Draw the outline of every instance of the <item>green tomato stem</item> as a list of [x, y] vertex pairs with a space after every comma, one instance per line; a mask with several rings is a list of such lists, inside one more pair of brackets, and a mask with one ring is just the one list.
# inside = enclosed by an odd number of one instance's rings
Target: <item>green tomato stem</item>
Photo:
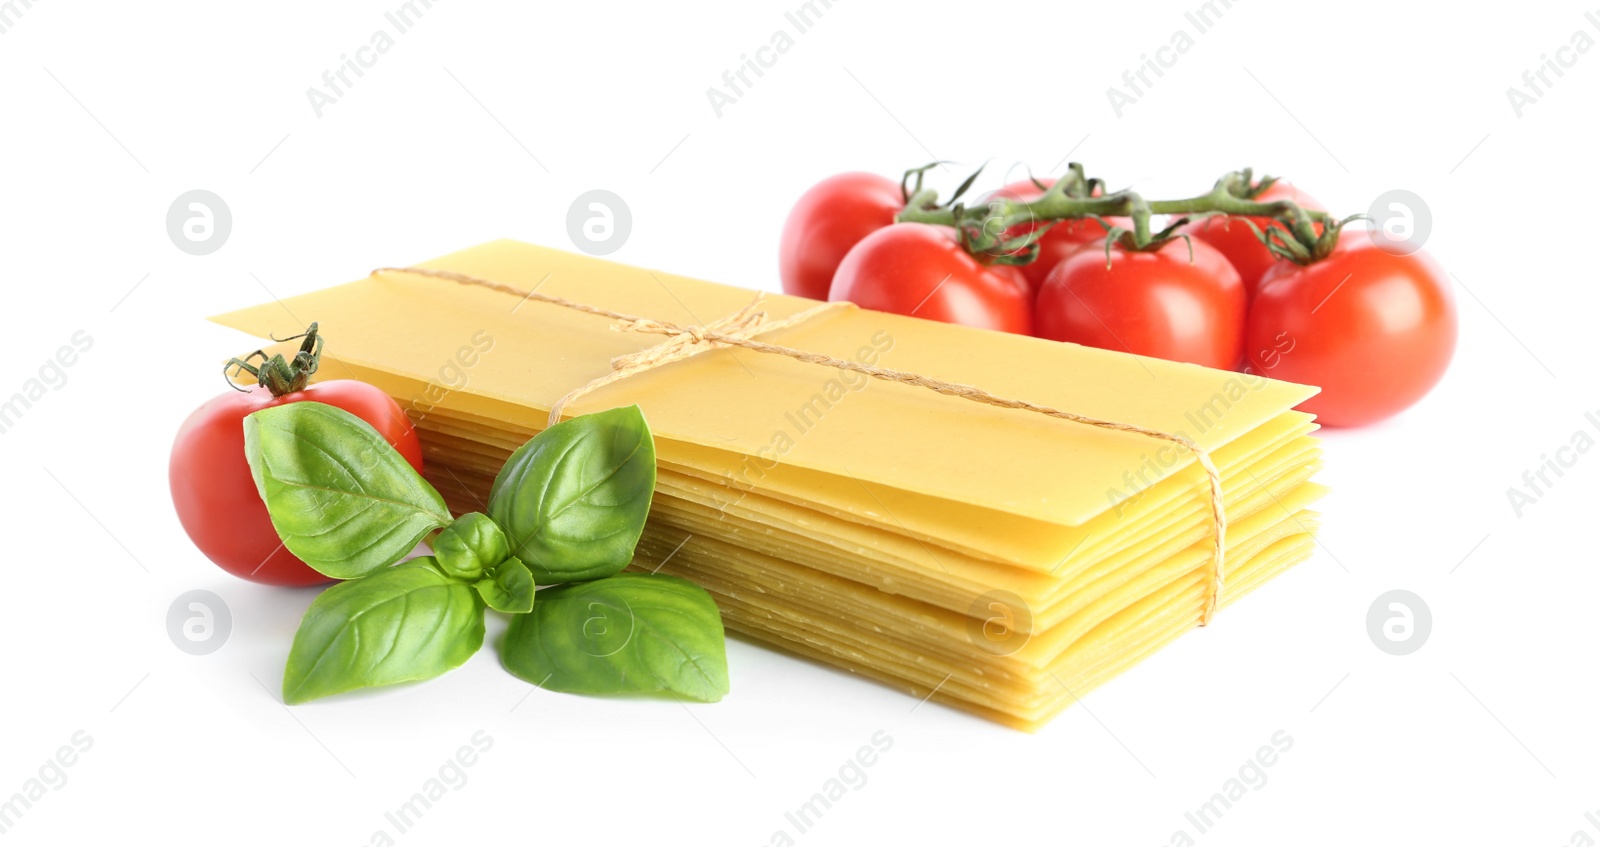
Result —
[[1068, 175], [1053, 183], [1041, 196], [1028, 202], [999, 197], [979, 206], [939, 205], [936, 191], [920, 187], [909, 196], [907, 206], [895, 220], [963, 228], [975, 225], [983, 232], [1003, 233], [1016, 226], [1088, 218], [1126, 217], [1132, 221], [1132, 228], [1112, 228], [1108, 236], [1127, 249], [1142, 250], [1155, 249], [1175, 237], [1172, 228], [1153, 234], [1150, 219], [1155, 213], [1174, 216], [1219, 215], [1270, 219], [1281, 226], [1283, 234], [1258, 232], [1264, 244], [1277, 255], [1304, 263], [1326, 254], [1328, 232], [1343, 225], [1324, 212], [1307, 210], [1290, 200], [1260, 201], [1255, 199], [1272, 181], [1252, 182], [1249, 169], [1230, 173], [1218, 180], [1211, 191], [1195, 197], [1171, 200], [1147, 200], [1135, 191], [1126, 190], [1100, 196], [1089, 196], [1092, 181], [1084, 180], [1081, 167], [1074, 163]]

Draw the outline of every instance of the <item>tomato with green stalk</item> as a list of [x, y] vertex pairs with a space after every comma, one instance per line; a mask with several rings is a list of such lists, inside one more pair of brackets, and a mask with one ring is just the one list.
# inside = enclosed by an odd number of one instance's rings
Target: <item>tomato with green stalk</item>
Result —
[[831, 301], [847, 300], [865, 308], [975, 327], [1027, 334], [1031, 327], [1031, 295], [1016, 268], [985, 263], [965, 247], [959, 234], [950, 228], [914, 223], [898, 223], [870, 234], [847, 253], [837, 271], [828, 296]]
[[[1054, 268], [1067, 258], [1085, 248], [1104, 244], [1109, 227], [1132, 228], [1131, 220], [1120, 215], [1103, 218], [1088, 217], [1021, 224], [1008, 229], [1004, 237], [1010, 238], [1049, 227], [1037, 241], [1037, 255], [1028, 263], [1017, 267], [1032, 292], [1037, 294]], [[1035, 180], [1031, 178], [1010, 183], [985, 196], [985, 204], [1004, 199], [1025, 202], [1037, 200], [1055, 183], [1053, 179]], [[1096, 187], [1091, 196], [1100, 196], [1103, 192]]]
[[[279, 341], [302, 340], [292, 359], [259, 351], [230, 361], [226, 367], [235, 374], [249, 373], [258, 384], [219, 395], [196, 409], [180, 427], [169, 460], [169, 483], [174, 506], [183, 528], [202, 553], [222, 569], [253, 582], [291, 587], [331, 582], [286, 550], [273, 526], [246, 461], [243, 418], [264, 408], [312, 400], [340, 408], [368, 422], [419, 472], [423, 467], [422, 451], [417, 434], [399, 404], [375, 386], [355, 380], [333, 380], [309, 384], [320, 363], [323, 341], [314, 322], [305, 333]], [[346, 472], [357, 476], [362, 468], [345, 468]]]
[[1444, 375], [1456, 347], [1457, 319], [1453, 296], [1442, 269], [1421, 251], [1399, 254], [1375, 243], [1367, 231], [1338, 232], [1306, 265], [1281, 259], [1265, 275], [1250, 309], [1245, 331], [1246, 364], [1251, 371], [1279, 379], [1319, 386], [1322, 392], [1299, 406], [1327, 425], [1347, 427], [1372, 423], [1395, 415], [1424, 397]]
[[[1263, 243], [1260, 234], [1274, 227], [1283, 230], [1283, 224], [1271, 217], [1251, 216], [1211, 215], [1190, 222], [1179, 228], [1180, 232], [1207, 243], [1222, 253], [1237, 271], [1249, 295], [1253, 298], [1261, 285], [1263, 276], [1275, 265], [1279, 258]], [[1282, 181], [1272, 181], [1267, 187], [1247, 199], [1260, 203], [1291, 200], [1307, 211], [1325, 211], [1324, 207], [1308, 194]]]
[[1247, 297], [1239, 276], [1222, 254], [1202, 241], [1176, 237], [1144, 249], [1131, 249], [1121, 245], [1076, 251], [1052, 270], [1039, 292], [1035, 306], [1035, 331], [1040, 337], [1225, 369], [1236, 367], [1242, 356]]

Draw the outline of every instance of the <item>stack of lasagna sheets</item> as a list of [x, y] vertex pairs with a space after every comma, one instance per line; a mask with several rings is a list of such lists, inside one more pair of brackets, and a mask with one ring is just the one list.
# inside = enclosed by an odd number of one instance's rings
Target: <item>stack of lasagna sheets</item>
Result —
[[[725, 346], [618, 381], [576, 401], [567, 415], [638, 403], [656, 436], [660, 481], [633, 568], [688, 577], [714, 594], [730, 630], [1021, 729], [1036, 729], [1079, 697], [1199, 624], [1212, 585], [1212, 494], [1195, 455], [1171, 442], [979, 403], [774, 355]], [[1320, 450], [1311, 416], [1292, 409], [1315, 389], [1258, 377], [847, 307], [760, 335], [762, 341], [983, 388], [997, 395], [1188, 437], [1210, 453], [1221, 476], [1228, 522], [1224, 607], [1311, 554]], [[428, 477], [457, 512], [482, 511], [492, 480], [510, 453], [543, 428], [552, 405], [570, 391], [610, 372], [612, 358], [663, 343], [664, 336], [617, 330], [612, 321], [547, 303], [419, 275], [393, 272], [216, 318], [258, 338], [290, 335], [317, 320], [329, 346], [317, 379], [358, 378], [394, 396], [421, 434]], [[499, 240], [424, 264], [683, 327], [711, 323], [748, 305], [753, 292], [510, 241]], [[776, 322], [817, 305], [799, 298], [769, 296], [761, 307]]]

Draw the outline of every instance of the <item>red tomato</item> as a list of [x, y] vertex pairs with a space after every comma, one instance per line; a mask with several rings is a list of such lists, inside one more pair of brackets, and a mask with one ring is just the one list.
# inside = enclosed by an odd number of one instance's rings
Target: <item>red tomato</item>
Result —
[[991, 264], [986, 266], [990, 272], [1008, 279], [1019, 288], [1025, 291], [1030, 291], [1030, 285], [1018, 266]]
[[1322, 423], [1337, 426], [1357, 426], [1387, 418], [1414, 404], [1436, 384], [1447, 368], [1456, 343], [1457, 323], [1453, 296], [1441, 269], [1422, 252], [1396, 257], [1374, 245], [1365, 231], [1343, 232], [1332, 255], [1305, 268], [1282, 260], [1267, 273], [1250, 311], [1246, 332], [1246, 347], [1251, 370], [1270, 377], [1319, 386], [1323, 391], [1299, 407], [1317, 415]]
[[259, 583], [290, 586], [314, 585], [333, 581], [309, 567], [283, 547], [254, 484], [244, 451], [243, 418], [258, 410], [287, 403], [312, 400], [341, 408], [365, 420], [389, 441], [414, 468], [422, 470], [422, 452], [416, 432], [398, 404], [375, 386], [352, 380], [332, 380], [275, 398], [266, 387], [256, 386], [245, 392], [228, 392], [205, 403], [184, 422], [175, 440], [169, 466], [169, 482], [178, 517], [190, 538], [207, 557], [231, 574]]
[[1193, 241], [1193, 262], [1186, 241], [1177, 239], [1152, 252], [1135, 252], [1113, 247], [1109, 268], [1104, 250], [1081, 250], [1063, 261], [1051, 272], [1035, 303], [1036, 334], [1041, 337], [1226, 369], [1234, 368], [1240, 362], [1247, 298], [1238, 274], [1220, 253], [1202, 241]]
[[[1039, 254], [1035, 261], [1018, 267], [1033, 292], [1037, 292], [1053, 268], [1063, 260], [1087, 245], [1102, 245], [1108, 230], [1094, 219], [1060, 220], [1039, 241]], [[1029, 179], [1011, 183], [991, 193], [988, 197], [1030, 201], [1042, 195], [1043, 191]], [[1016, 237], [1039, 227], [1043, 222], [1030, 225], [1019, 225], [1007, 233], [1007, 237]], [[1133, 227], [1130, 219], [1121, 217], [1107, 217], [1106, 223], [1113, 226]], [[1041, 180], [1047, 189], [1054, 180]]]
[[870, 234], [851, 250], [840, 264], [829, 294], [829, 300], [848, 300], [866, 308], [976, 327], [1026, 334], [1030, 331], [1030, 296], [1015, 269], [983, 264], [960, 245], [953, 229], [916, 223], [899, 223]]
[[787, 293], [819, 300], [826, 300], [837, 267], [847, 252], [870, 233], [894, 223], [895, 215], [904, 208], [904, 200], [899, 182], [871, 173], [844, 173], [825, 179], [807, 191], [793, 207], [784, 225], [779, 252], [779, 269], [783, 290]]
[[[1263, 231], [1276, 222], [1273, 218], [1259, 217], [1242, 218], [1215, 216], [1187, 224], [1179, 230], [1206, 242], [1221, 252], [1239, 273], [1241, 279], [1251, 298], [1259, 289], [1262, 277], [1278, 260], [1259, 240], [1252, 229], [1242, 221], [1249, 219]], [[1276, 182], [1259, 196], [1258, 201], [1292, 200], [1307, 210], [1325, 211], [1322, 205], [1305, 193], [1283, 182]]]

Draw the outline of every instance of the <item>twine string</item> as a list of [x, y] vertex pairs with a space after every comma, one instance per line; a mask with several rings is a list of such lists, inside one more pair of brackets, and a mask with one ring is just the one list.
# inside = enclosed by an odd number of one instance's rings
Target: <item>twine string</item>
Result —
[[592, 391], [643, 372], [720, 347], [735, 347], [820, 366], [863, 374], [871, 378], [926, 389], [944, 395], [1001, 408], [1021, 410], [1100, 429], [1128, 433], [1170, 442], [1194, 453], [1209, 482], [1213, 537], [1209, 590], [1202, 611], [1200, 626], [1208, 625], [1215, 614], [1224, 583], [1226, 519], [1221, 478], [1208, 452], [1184, 435], [1083, 415], [1028, 401], [999, 396], [972, 385], [935, 379], [924, 375], [871, 365], [758, 340], [753, 336], [798, 324], [837, 308], [854, 308], [853, 304], [840, 302], [820, 304], [781, 321], [769, 321], [767, 313], [759, 308], [764, 296], [760, 293], [740, 311], [703, 326], [688, 326], [622, 313], [454, 271], [414, 267], [382, 267], [372, 274], [401, 273], [446, 280], [470, 287], [479, 287], [613, 320], [613, 330], [670, 336], [667, 342], [613, 359], [610, 372], [568, 393], [552, 407], [549, 424], [560, 422], [565, 406]]
[[724, 339], [749, 339], [757, 333], [768, 332], [801, 323], [820, 313], [848, 305], [841, 302], [822, 304], [782, 320], [770, 322], [768, 313], [759, 309], [765, 295], [758, 293], [751, 302], [737, 312], [701, 327], [683, 327], [653, 319], [631, 318], [613, 322], [612, 330], [668, 335], [670, 340], [637, 352], [614, 357], [611, 363], [611, 372], [571, 391], [553, 405], [549, 415], [548, 426], [560, 422], [565, 408], [579, 398], [602, 387], [651, 369], [729, 345]]

